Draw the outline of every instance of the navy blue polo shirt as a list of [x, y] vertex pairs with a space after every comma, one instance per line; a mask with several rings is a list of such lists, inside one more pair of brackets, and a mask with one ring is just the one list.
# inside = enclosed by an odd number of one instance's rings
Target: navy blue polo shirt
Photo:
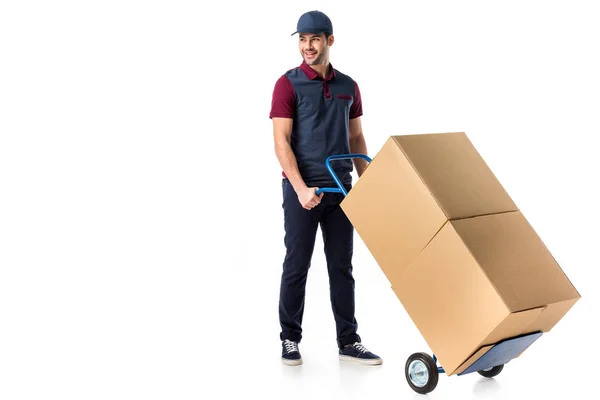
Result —
[[[349, 138], [349, 120], [362, 116], [362, 103], [358, 85], [353, 79], [330, 66], [330, 71], [324, 80], [307, 64], [303, 61], [301, 65], [288, 71], [277, 80], [273, 93], [270, 118], [279, 117], [294, 119], [291, 137], [291, 146], [296, 158], [300, 174], [308, 186], [337, 187], [325, 164], [326, 158], [331, 155], [350, 153]], [[344, 183], [351, 183], [353, 166], [352, 160], [332, 160], [331, 165], [340, 180]]]

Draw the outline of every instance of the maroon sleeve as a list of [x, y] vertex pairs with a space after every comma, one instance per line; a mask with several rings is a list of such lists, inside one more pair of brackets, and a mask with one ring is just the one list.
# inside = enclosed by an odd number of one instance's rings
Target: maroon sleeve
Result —
[[277, 81], [274, 88], [272, 98], [272, 102], [270, 114], [269, 118], [277, 117], [290, 118], [294, 118], [295, 114], [295, 93], [292, 85], [288, 78], [283, 74]]
[[355, 87], [355, 91], [354, 100], [350, 110], [350, 114], [349, 118], [352, 119], [359, 117], [363, 115], [362, 105], [362, 101], [359, 87], [357, 83], [356, 82], [354, 83]]

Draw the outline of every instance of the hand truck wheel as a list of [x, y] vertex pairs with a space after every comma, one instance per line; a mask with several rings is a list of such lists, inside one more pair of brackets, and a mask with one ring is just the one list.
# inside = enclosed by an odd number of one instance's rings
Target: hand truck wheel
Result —
[[497, 366], [478, 371], [478, 373], [482, 376], [487, 378], [491, 378], [497, 376], [503, 369], [504, 365], [501, 365]]
[[434, 390], [437, 385], [439, 378], [439, 371], [436, 363], [432, 357], [425, 353], [413, 353], [407, 360], [405, 367], [405, 376], [410, 387], [416, 392], [420, 394], [425, 394]]

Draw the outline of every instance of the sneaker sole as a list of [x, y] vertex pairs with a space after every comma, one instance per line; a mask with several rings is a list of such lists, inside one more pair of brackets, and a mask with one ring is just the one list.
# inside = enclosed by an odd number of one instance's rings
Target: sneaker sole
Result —
[[302, 359], [295, 360], [291, 360], [283, 358], [282, 359], [283, 364], [290, 366], [297, 366], [302, 364]]
[[362, 359], [354, 357], [342, 355], [339, 355], [339, 360], [344, 361], [353, 362], [368, 365], [378, 365], [382, 364], [383, 360], [381, 359]]

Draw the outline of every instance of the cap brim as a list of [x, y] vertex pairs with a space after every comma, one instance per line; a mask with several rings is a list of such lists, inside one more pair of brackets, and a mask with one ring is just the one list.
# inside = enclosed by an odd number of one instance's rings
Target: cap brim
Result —
[[294, 34], [306, 33], [310, 33], [319, 35], [320, 34], [324, 34], [328, 32], [326, 30], [318, 31], [311, 31], [305, 30], [303, 31], [297, 31], [292, 33], [291, 36], [296, 35]]

